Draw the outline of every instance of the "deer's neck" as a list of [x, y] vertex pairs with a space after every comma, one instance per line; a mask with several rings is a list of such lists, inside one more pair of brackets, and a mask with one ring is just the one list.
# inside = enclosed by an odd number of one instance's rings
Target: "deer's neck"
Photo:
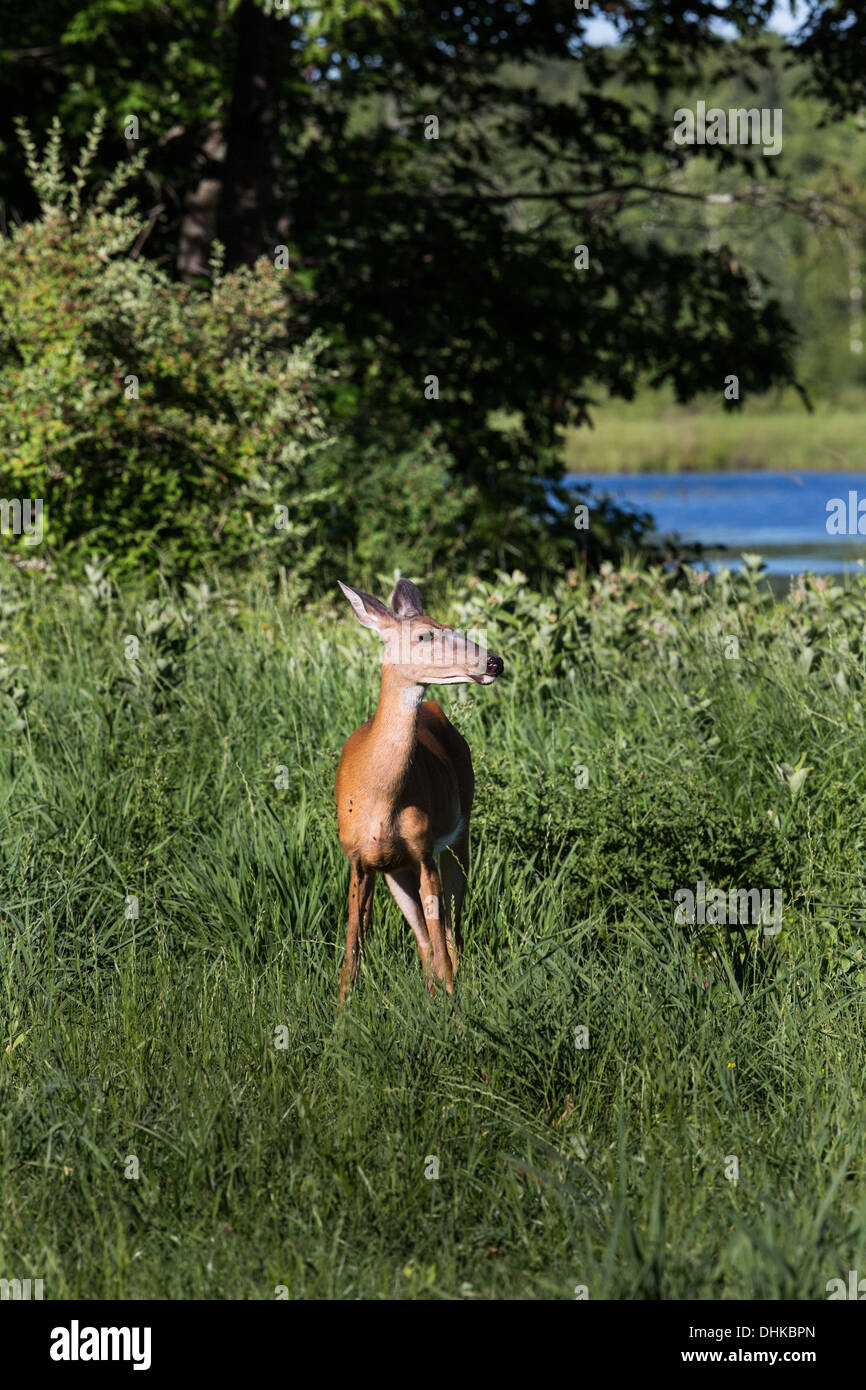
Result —
[[416, 746], [419, 712], [425, 689], [424, 685], [408, 684], [398, 678], [390, 666], [383, 666], [380, 697], [365, 751], [374, 770], [375, 799], [392, 805], [397, 800], [405, 785]]

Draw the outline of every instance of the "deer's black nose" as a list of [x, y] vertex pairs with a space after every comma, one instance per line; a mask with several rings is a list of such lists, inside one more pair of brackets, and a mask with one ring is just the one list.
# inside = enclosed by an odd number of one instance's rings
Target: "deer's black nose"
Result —
[[501, 658], [490, 654], [487, 659], [487, 673], [491, 675], [498, 676], [502, 674], [504, 669], [504, 664]]

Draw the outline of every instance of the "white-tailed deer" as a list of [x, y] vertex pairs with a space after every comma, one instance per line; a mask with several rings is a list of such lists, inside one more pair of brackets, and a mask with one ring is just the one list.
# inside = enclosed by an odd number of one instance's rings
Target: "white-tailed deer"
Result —
[[339, 838], [351, 867], [347, 943], [341, 978], [341, 1004], [357, 974], [362, 943], [371, 919], [376, 874], [383, 873], [393, 896], [415, 935], [429, 989], [434, 974], [451, 994], [461, 951], [460, 917], [469, 863], [469, 826], [475, 779], [468, 745], [436, 702], [423, 700], [426, 684], [491, 684], [503, 672], [503, 662], [455, 630], [424, 616], [422, 596], [414, 583], [400, 579], [388, 607], [370, 595], [339, 583], [361, 624], [378, 633], [384, 644], [380, 697], [375, 716], [358, 728], [344, 744], [335, 783]]

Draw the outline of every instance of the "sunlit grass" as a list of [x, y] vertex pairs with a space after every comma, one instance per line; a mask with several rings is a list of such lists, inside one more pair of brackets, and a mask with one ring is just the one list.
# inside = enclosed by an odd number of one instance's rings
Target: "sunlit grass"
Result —
[[[381, 885], [358, 986], [346, 1012], [335, 1009], [349, 878], [336, 836], [330, 789], [341, 741], [373, 708], [377, 684], [375, 643], [356, 626], [295, 612], [265, 596], [193, 610], [174, 684], [125, 697], [109, 682], [123, 673], [132, 604], [101, 612], [53, 589], [7, 625], [7, 659], [27, 663], [28, 731], [5, 739], [0, 766], [0, 1097], [0, 1276], [45, 1278], [45, 1296], [271, 1299], [282, 1285], [292, 1297], [570, 1298], [584, 1285], [592, 1298], [824, 1298], [826, 1280], [866, 1266], [866, 1107], [866, 973], [862, 967], [864, 806], [862, 717], [854, 693], [809, 684], [794, 662], [764, 661], [758, 644], [731, 663], [685, 621], [659, 655], [616, 675], [586, 664], [577, 680], [542, 686], [530, 662], [511, 661], [507, 680], [462, 702], [453, 689], [434, 692], [472, 743], [479, 787], [458, 1010], [425, 992], [413, 939]], [[735, 883], [783, 875], [786, 929], [778, 940], [674, 927], [670, 889], [727, 872]], [[796, 805], [773, 767], [806, 751], [811, 770]], [[589, 766], [588, 787], [575, 787], [574, 761]]]
[[593, 415], [595, 427], [566, 432], [563, 456], [567, 471], [580, 475], [593, 472], [660, 472], [692, 469], [701, 471], [766, 469], [784, 472], [804, 470], [849, 470], [862, 472], [866, 467], [866, 411], [819, 410], [811, 415], [797, 406], [780, 413], [746, 407], [737, 413], [669, 407], [660, 415], [647, 416], [640, 404], [631, 407], [620, 403], [600, 407]]

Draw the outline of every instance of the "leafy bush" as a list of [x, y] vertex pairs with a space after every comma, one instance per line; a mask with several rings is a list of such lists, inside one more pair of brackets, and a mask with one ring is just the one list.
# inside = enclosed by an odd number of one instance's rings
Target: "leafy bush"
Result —
[[285, 565], [300, 577], [315, 572], [321, 553], [311, 536], [335, 487], [325, 427], [317, 402], [319, 339], [291, 345], [287, 336], [283, 273], [262, 258], [254, 268], [223, 276], [217, 260], [209, 291], [174, 284], [164, 271], [138, 256], [144, 226], [128, 204], [113, 206], [121, 189], [141, 167], [137, 159], [122, 167], [85, 208], [81, 196], [102, 126], [96, 123], [71, 179], [62, 167], [59, 125], [55, 124], [42, 158], [23, 127], [21, 133], [43, 215], [0, 238], [0, 423], [5, 445], [0, 467], [0, 494], [44, 499], [45, 538], [52, 549], [67, 547], [72, 558], [109, 553], [115, 568], [131, 568], [156, 552], [167, 569], [184, 573], [206, 560], [245, 565], [262, 558]]
[[574, 570], [540, 591], [522, 571], [500, 572], [487, 581], [472, 576], [457, 595], [456, 612], [460, 626], [488, 631], [491, 644], [508, 642], [511, 660], [532, 668], [541, 688], [566, 680], [608, 679], [654, 662], [679, 690], [690, 693], [691, 654], [714, 652], [724, 658], [722, 672], [735, 682], [743, 675], [739, 659], [741, 645], [744, 660], [768, 659], [789, 662], [821, 688], [861, 688], [866, 674], [866, 572], [842, 586], [823, 576], [801, 575], [781, 602], [763, 580], [764, 563], [758, 556], [746, 555], [741, 571], [721, 570], [713, 576], [706, 570], [641, 565], [619, 568], [608, 561], [585, 580]]
[[[332, 584], [348, 562], [359, 579], [388, 565], [423, 577], [519, 559], [533, 575], [549, 573], [569, 557], [591, 567], [642, 542], [648, 521], [598, 501], [591, 534], [573, 530], [570, 496], [503, 470], [492, 494], [460, 472], [452, 445], [439, 428], [359, 431], [345, 417], [347, 398], [363, 416], [365, 407], [340, 383], [353, 369], [339, 354], [325, 367], [326, 342], [315, 333], [300, 339], [297, 324], [308, 322], [307, 289], [263, 258], [253, 267], [223, 275], [217, 247], [208, 289], [179, 284], [141, 254], [149, 226], [121, 194], [143, 168], [140, 156], [119, 167], [88, 202], [84, 196], [103, 126], [95, 123], [71, 175], [64, 169], [59, 122], [54, 125], [41, 155], [23, 124], [18, 126], [42, 215], [0, 237], [0, 415], [4, 444], [0, 462], [0, 497], [41, 499], [47, 550], [75, 568], [108, 558], [113, 573], [142, 568], [182, 577], [209, 563], [222, 567], [281, 566], [298, 595]], [[23, 537], [4, 534], [0, 544], [19, 564], [44, 564]], [[342, 440], [333, 439], [322, 418], [341, 420]]]

